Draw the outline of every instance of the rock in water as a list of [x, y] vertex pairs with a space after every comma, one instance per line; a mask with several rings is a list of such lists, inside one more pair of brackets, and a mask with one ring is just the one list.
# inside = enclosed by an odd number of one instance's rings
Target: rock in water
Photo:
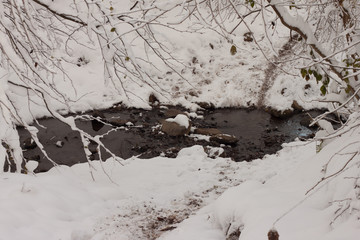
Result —
[[219, 143], [222, 144], [231, 145], [235, 145], [238, 141], [238, 140], [235, 136], [226, 134], [218, 134], [210, 137], [210, 141], [214, 141]]
[[26, 149], [33, 149], [37, 147], [37, 145], [35, 141], [30, 137], [26, 139], [23, 143], [23, 148]]
[[167, 109], [164, 114], [165, 114], [165, 117], [168, 118], [173, 118], [177, 116], [179, 114], [184, 114], [184, 115], [186, 114], [181, 111], [177, 109]]
[[126, 126], [127, 123], [130, 122], [129, 120], [120, 118], [109, 118], [111, 119], [107, 119], [107, 122], [114, 126], [118, 127], [122, 126]]
[[186, 134], [189, 134], [191, 126], [190, 120], [189, 120], [187, 116], [182, 114], [178, 114], [175, 118], [171, 118], [164, 120], [161, 121], [162, 125], [161, 130], [162, 131], [167, 134], [171, 136], [182, 136]]
[[211, 136], [219, 134], [221, 134], [221, 131], [215, 128], [198, 128], [194, 130], [194, 131], [195, 134], [199, 134], [204, 135]]
[[62, 141], [57, 141], [55, 144], [58, 148], [62, 148], [64, 146], [64, 142]]
[[304, 108], [295, 100], [294, 100], [291, 106], [295, 111], [299, 111], [300, 112], [304, 111]]
[[167, 134], [171, 136], [181, 136], [189, 133], [190, 129], [180, 125], [178, 123], [174, 122], [163, 121], [162, 125], [161, 130], [162, 131]]
[[213, 103], [203, 102], [197, 102], [196, 104], [200, 106], [202, 108], [208, 110], [213, 110], [215, 109], [215, 105]]

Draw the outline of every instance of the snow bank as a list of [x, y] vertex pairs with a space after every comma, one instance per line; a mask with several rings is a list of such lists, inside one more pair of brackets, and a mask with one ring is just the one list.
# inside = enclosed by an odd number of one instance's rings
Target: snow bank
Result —
[[[266, 166], [265, 162], [271, 161], [273, 165], [268, 166], [274, 171], [274, 175], [268, 175], [260, 171], [264, 177], [261, 181], [251, 176], [243, 183], [238, 186], [229, 189], [212, 204], [200, 211], [198, 215], [186, 221], [176, 230], [162, 238], [167, 240], [180, 239], [206, 239], [208, 233], [204, 232], [201, 238], [181, 238], [189, 232], [197, 231], [195, 226], [211, 226], [222, 231], [223, 236], [228, 235], [237, 229], [241, 230], [240, 240], [254, 240], [267, 239], [267, 232], [274, 227], [280, 233], [280, 239], [291, 239], [295, 240], [308, 239], [339, 239], [356, 240], [360, 235], [359, 190], [357, 190], [359, 173], [358, 168], [360, 162], [359, 151], [359, 141], [360, 129], [357, 125], [356, 130], [350, 131], [332, 141], [319, 153], [315, 155], [315, 143], [308, 143], [302, 146], [295, 147], [293, 143], [287, 146], [276, 155], [267, 157], [256, 167], [250, 162], [250, 169], [258, 168], [263, 171]], [[342, 173], [337, 172], [344, 168]]]
[[[97, 160], [93, 162], [95, 182], [91, 178], [88, 164], [80, 164], [70, 167], [63, 166], [55, 168], [46, 173], [37, 174], [36, 176], [20, 174], [6, 173], [0, 175], [0, 187], [2, 191], [0, 198], [0, 239], [24, 240], [55, 239], [69, 240], [90, 239], [150, 239], [139, 228], [148, 224], [150, 218], [165, 217], [172, 214], [177, 214], [180, 221], [183, 212], [188, 213], [192, 209], [206, 203], [206, 199], [213, 199], [216, 195], [215, 190], [225, 189], [231, 182], [226, 179], [219, 181], [223, 176], [218, 172], [232, 172], [236, 164], [230, 160], [221, 158], [214, 159], [208, 158], [201, 145], [181, 150], [177, 158], [165, 158], [159, 157], [145, 160], [133, 158], [123, 161], [125, 167], [110, 159], [101, 165]], [[103, 167], [111, 180], [103, 172]], [[236, 182], [234, 176], [231, 181]]]
[[[249, 162], [236, 163], [224, 158], [210, 159], [200, 145], [182, 149], [175, 159], [160, 157], [144, 160], [133, 158], [123, 161], [124, 167], [110, 159], [103, 163], [93, 161], [95, 183], [91, 179], [88, 164], [80, 164], [69, 167], [62, 166], [36, 176], [19, 174], [5, 173], [0, 176], [0, 187], [2, 191], [0, 198], [0, 239], [59, 239], [67, 240], [90, 239], [130, 239], [128, 240], [158, 238], [162, 240], [221, 240], [237, 229], [241, 230], [240, 240], [255, 240], [266, 239], [267, 233], [273, 226], [280, 233], [280, 239], [336, 239], [357, 240], [360, 233], [358, 189], [354, 187], [358, 178], [359, 155], [355, 155], [342, 173], [316, 185], [322, 178], [336, 173], [359, 149], [359, 141], [360, 129], [357, 127], [326, 145], [320, 153], [316, 154], [316, 142], [296, 142], [285, 144], [283, 149], [276, 154]], [[231, 187], [215, 201], [216, 197], [229, 187]], [[202, 206], [196, 215], [190, 215]], [[170, 232], [160, 230], [175, 228]], [[110, 176], [110, 180], [102, 169]]]

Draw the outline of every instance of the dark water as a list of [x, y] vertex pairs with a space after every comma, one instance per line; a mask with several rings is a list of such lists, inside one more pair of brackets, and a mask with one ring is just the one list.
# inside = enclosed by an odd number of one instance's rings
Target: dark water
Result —
[[237, 153], [234, 159], [236, 161], [249, 160], [256, 158], [261, 157], [265, 154], [271, 154], [281, 149], [281, 144], [285, 142], [289, 142], [293, 140], [297, 137], [304, 138], [309, 138], [315, 130], [301, 125], [300, 121], [308, 115], [302, 114], [296, 114], [287, 119], [280, 119], [272, 117], [270, 114], [262, 110], [253, 110], [249, 111], [242, 109], [237, 110], [229, 109], [219, 109], [205, 117], [205, 122], [208, 122], [223, 132], [232, 134], [239, 138], [239, 143], [234, 149]]
[[[193, 119], [192, 123], [193, 127], [216, 127], [224, 133], [235, 135], [240, 141], [234, 146], [225, 146], [224, 157], [230, 157], [235, 161], [247, 161], [274, 153], [280, 149], [282, 143], [291, 141], [298, 137], [309, 138], [315, 129], [310, 129], [300, 124], [301, 120], [305, 117], [305, 113], [299, 113], [287, 119], [280, 119], [274, 118], [268, 113], [262, 110], [230, 109], [217, 109], [215, 110], [202, 112], [204, 119]], [[134, 126], [112, 131], [114, 127], [102, 124], [94, 120], [77, 120], [77, 126], [94, 136], [111, 132], [102, 138], [103, 143], [115, 154], [125, 159], [135, 155], [141, 158], [148, 158], [164, 154], [169, 157], [175, 157], [178, 151], [182, 148], [197, 144], [205, 146], [219, 146], [217, 142], [197, 141], [187, 136], [173, 137], [162, 134], [154, 127], [159, 125], [159, 121], [166, 118], [164, 109], [153, 109], [149, 111], [136, 109], [111, 109], [95, 113], [88, 113], [96, 116], [101, 115], [103, 119], [110, 119], [114, 117], [133, 122]], [[87, 161], [85, 156], [79, 134], [73, 131], [66, 125], [55, 119], [43, 119], [38, 122], [47, 128], [40, 128], [39, 137], [49, 156], [59, 164], [71, 165]], [[24, 158], [39, 161], [39, 165], [35, 172], [45, 172], [54, 166], [44, 156], [38, 147], [25, 144], [30, 135], [25, 129], [19, 127], [20, 140], [24, 147]], [[90, 144], [89, 149], [94, 153], [90, 158], [98, 160], [98, 155], [95, 150], [96, 144]], [[103, 159], [111, 156], [102, 150]], [[60, 140], [62, 146], [57, 146]], [[314, 111], [312, 115], [317, 115]]]

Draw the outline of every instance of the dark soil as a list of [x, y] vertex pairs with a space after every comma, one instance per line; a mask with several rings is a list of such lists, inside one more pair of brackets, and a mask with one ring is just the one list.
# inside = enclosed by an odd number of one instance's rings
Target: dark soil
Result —
[[[218, 129], [224, 133], [234, 135], [239, 139], [238, 144], [231, 146], [222, 146], [225, 150], [222, 156], [231, 158], [235, 161], [249, 161], [256, 158], [260, 158], [267, 154], [271, 154], [281, 149], [281, 143], [292, 141], [297, 137], [306, 139], [313, 135], [314, 130], [300, 124], [304, 121], [305, 113], [298, 113], [286, 119], [278, 119], [273, 117], [268, 113], [262, 110], [236, 109], [223, 109], [207, 110], [197, 113], [203, 115], [203, 119], [192, 119], [192, 126], [199, 128], [209, 127]], [[197, 141], [193, 138], [187, 136], [173, 137], [161, 133], [158, 127], [160, 120], [166, 118], [165, 109], [157, 108], [150, 110], [114, 108], [106, 110], [86, 113], [110, 122], [111, 118], [116, 118], [117, 127], [116, 131], [112, 131], [102, 138], [103, 143], [115, 154], [125, 159], [134, 156], [142, 158], [150, 158], [162, 154], [168, 157], [176, 157], [178, 151], [182, 148], [198, 144], [198, 145], [219, 147], [220, 143], [201, 140]], [[58, 163], [70, 166], [77, 163], [86, 162], [84, 150], [79, 134], [73, 131], [66, 125], [55, 119], [43, 119], [38, 122], [47, 128], [40, 128], [39, 137], [49, 156]], [[54, 166], [44, 156], [38, 147], [29, 141], [30, 134], [23, 128], [18, 128], [25, 158], [38, 161], [39, 165], [35, 172], [42, 172], [47, 171]], [[104, 124], [94, 120], [77, 120], [78, 127], [93, 135], [102, 135], [115, 128], [109, 124]], [[90, 144], [89, 149], [93, 154], [91, 159], [99, 159], [95, 144]], [[131, 126], [118, 127], [130, 121], [135, 125]], [[102, 150], [102, 156], [105, 160], [109, 155]], [[312, 116], [320, 113], [312, 112]]]

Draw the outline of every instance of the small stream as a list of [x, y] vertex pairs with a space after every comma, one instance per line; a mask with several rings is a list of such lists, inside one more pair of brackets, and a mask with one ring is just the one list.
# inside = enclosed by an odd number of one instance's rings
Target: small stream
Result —
[[[103, 143], [115, 154], [125, 159], [134, 156], [142, 158], [149, 158], [161, 155], [175, 158], [179, 150], [196, 144], [213, 147], [222, 147], [224, 151], [221, 156], [231, 158], [235, 161], [249, 161], [256, 158], [260, 158], [267, 154], [271, 154], [281, 149], [281, 143], [293, 141], [297, 136], [304, 139], [312, 137], [316, 129], [306, 128], [307, 114], [314, 116], [319, 115], [320, 111], [313, 111], [306, 113], [297, 113], [286, 119], [275, 118], [265, 111], [256, 109], [237, 109], [231, 108], [208, 110], [197, 112], [198, 118], [192, 118], [192, 126], [198, 128], [216, 128], [224, 133], [236, 136], [239, 140], [236, 145], [220, 145], [219, 143], [186, 136], [172, 137], [160, 132], [160, 120], [171, 117], [170, 112], [186, 111], [184, 109], [171, 107], [154, 108], [151, 110], [116, 108], [86, 113], [106, 121], [115, 117], [124, 121], [115, 128], [109, 124], [103, 124], [95, 120], [77, 120], [77, 126], [94, 136], [106, 134], [102, 139]], [[74, 132], [66, 125], [55, 119], [49, 118], [39, 120], [40, 124], [47, 128], [39, 128], [39, 139], [44, 146], [49, 156], [59, 164], [70, 165], [87, 161], [83, 150], [83, 146], [78, 133]], [[24, 158], [40, 162], [35, 172], [45, 172], [54, 166], [46, 159], [37, 146], [31, 142], [29, 133], [23, 128], [19, 127], [20, 140], [24, 151]], [[89, 144], [89, 149], [93, 154], [92, 159], [98, 159], [98, 153], [96, 153], [96, 143]], [[102, 157], [105, 159], [111, 155], [102, 150]], [[10, 167], [6, 164], [5, 171]]]

